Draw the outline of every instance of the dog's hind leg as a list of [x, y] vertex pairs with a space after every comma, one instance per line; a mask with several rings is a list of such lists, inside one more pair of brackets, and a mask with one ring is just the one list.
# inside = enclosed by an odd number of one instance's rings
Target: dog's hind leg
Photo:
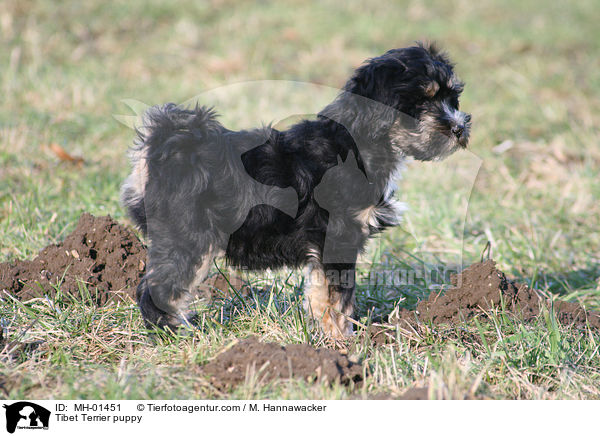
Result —
[[308, 284], [305, 296], [305, 308], [314, 318], [318, 320], [325, 333], [335, 338], [341, 339], [352, 334], [352, 324], [350, 320], [354, 310], [355, 296], [355, 264], [335, 264], [331, 263], [325, 264], [315, 262], [310, 265], [307, 276]]
[[141, 313], [147, 326], [167, 327], [174, 331], [181, 327], [194, 325], [194, 313], [191, 307], [195, 296], [193, 289], [205, 279], [208, 274], [214, 258], [220, 254], [218, 249], [209, 246], [199, 252], [192, 252], [173, 245], [170, 239], [166, 238], [152, 241], [148, 255], [148, 271], [140, 283], [137, 290], [137, 298]]

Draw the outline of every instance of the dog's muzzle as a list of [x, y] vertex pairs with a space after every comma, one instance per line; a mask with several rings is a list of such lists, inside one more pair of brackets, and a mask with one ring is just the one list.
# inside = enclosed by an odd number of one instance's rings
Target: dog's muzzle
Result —
[[460, 111], [456, 111], [453, 115], [452, 120], [451, 132], [454, 137], [459, 144], [464, 148], [466, 148], [468, 140], [470, 127], [471, 115]]

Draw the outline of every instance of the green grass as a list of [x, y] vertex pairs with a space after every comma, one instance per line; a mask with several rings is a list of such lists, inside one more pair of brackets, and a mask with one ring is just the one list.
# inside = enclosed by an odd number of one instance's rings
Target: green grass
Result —
[[[386, 3], [369, 0], [351, 5], [335, 0], [305, 6], [299, 2], [236, 3], [229, 1], [164, 3], [159, 1], [73, 2], [5, 0], [0, 6], [0, 261], [33, 257], [44, 245], [60, 241], [73, 229], [81, 212], [108, 214], [128, 224], [118, 200], [119, 185], [128, 171], [125, 153], [135, 134], [112, 116], [132, 114], [122, 100], [131, 98], [147, 104], [183, 102], [198, 96], [203, 104], [215, 104], [229, 128], [249, 127], [299, 114], [315, 113], [332, 96], [329, 87], [340, 87], [353, 69], [366, 58], [419, 39], [437, 40], [449, 51], [466, 86], [460, 106], [474, 115], [470, 152], [459, 153], [443, 164], [411, 163], [403, 177], [399, 197], [411, 206], [403, 224], [373, 243], [360, 272], [368, 272], [370, 261], [386, 267], [411, 270], [422, 265], [467, 265], [479, 259], [488, 239], [500, 269], [538, 288], [596, 310], [600, 309], [600, 146], [600, 7], [592, 0], [567, 3], [482, 1], [459, 6], [439, 1]], [[550, 314], [527, 326], [503, 312], [492, 314], [492, 322], [474, 322], [450, 328], [397, 331], [395, 344], [376, 348], [360, 331], [348, 345], [349, 351], [362, 359], [370, 377], [357, 391], [337, 386], [282, 381], [268, 385], [249, 383], [228, 394], [215, 391], [197, 369], [234, 338], [255, 334], [266, 340], [284, 343], [307, 342], [319, 347], [326, 340], [307, 325], [301, 307], [302, 280], [297, 271], [262, 284], [275, 289], [244, 301], [226, 301], [202, 309], [206, 320], [202, 330], [187, 338], [155, 337], [143, 329], [138, 311], [131, 302], [99, 308], [65, 296], [22, 303], [2, 295], [0, 316], [6, 340], [0, 354], [0, 397], [40, 398], [365, 398], [380, 394], [401, 395], [408, 387], [428, 385], [433, 398], [600, 398], [600, 335], [557, 324]], [[400, 306], [411, 307], [429, 291], [419, 278], [409, 285], [361, 285], [358, 292], [359, 322], [368, 323]], [[60, 161], [48, 146], [53, 143], [86, 160], [82, 168]], [[506, 140], [513, 146], [501, 154], [492, 149]], [[279, 80], [261, 88], [250, 80]], [[310, 83], [293, 87], [291, 81]]]

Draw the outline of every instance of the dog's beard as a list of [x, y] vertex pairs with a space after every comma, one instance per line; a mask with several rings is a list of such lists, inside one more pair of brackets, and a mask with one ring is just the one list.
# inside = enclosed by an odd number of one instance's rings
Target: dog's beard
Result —
[[446, 118], [442, 118], [439, 114], [425, 113], [418, 119], [405, 115], [400, 116], [394, 123], [390, 131], [390, 140], [394, 148], [401, 154], [421, 161], [442, 160], [461, 148], [466, 148], [469, 138], [470, 124], [464, 121], [465, 114], [456, 110], [455, 117], [465, 125], [464, 130], [460, 136], [453, 134]]

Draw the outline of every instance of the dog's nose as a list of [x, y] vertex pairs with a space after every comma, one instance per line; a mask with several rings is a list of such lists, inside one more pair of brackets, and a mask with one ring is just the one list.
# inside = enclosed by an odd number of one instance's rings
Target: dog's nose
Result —
[[464, 131], [464, 125], [460, 124], [458, 125], [456, 125], [451, 128], [451, 132], [458, 138], [462, 137], [461, 136]]

